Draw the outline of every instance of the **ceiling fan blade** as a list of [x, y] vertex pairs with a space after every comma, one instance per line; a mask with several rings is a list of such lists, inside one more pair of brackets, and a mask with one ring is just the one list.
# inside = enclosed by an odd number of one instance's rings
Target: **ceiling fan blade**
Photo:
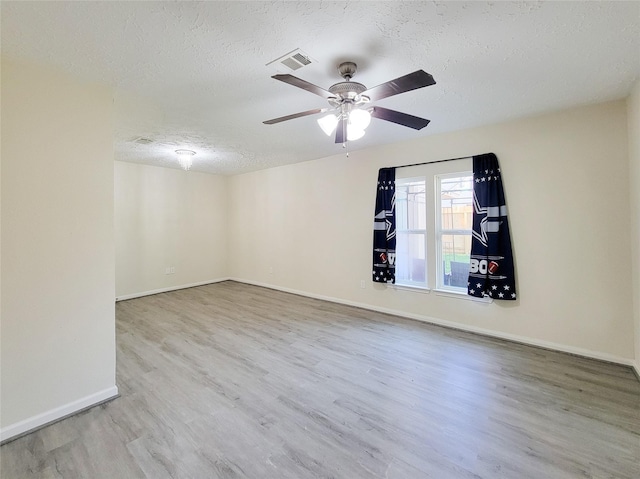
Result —
[[436, 83], [431, 75], [422, 70], [419, 70], [414, 72], [387, 82], [364, 91], [362, 95], [369, 97], [371, 101], [375, 101], [395, 95], [417, 89], [432, 85]]
[[324, 89], [320, 87], [301, 79], [289, 74], [279, 74], [272, 76], [272, 78], [289, 84], [300, 88], [327, 99], [331, 98], [335, 98], [335, 95]]
[[418, 117], [397, 111], [375, 106], [371, 112], [371, 116], [380, 119], [395, 123], [404, 126], [419, 130], [425, 127], [429, 124], [430, 120]]
[[336, 130], [335, 143], [344, 143], [345, 141], [345, 137], [346, 123], [345, 118], [341, 117], [338, 122]]
[[320, 109], [315, 109], [297, 113], [277, 118], [265, 121], [262, 122], [269, 125], [293, 119], [311, 115], [325, 112], [329, 110], [329, 108], [324, 108]]

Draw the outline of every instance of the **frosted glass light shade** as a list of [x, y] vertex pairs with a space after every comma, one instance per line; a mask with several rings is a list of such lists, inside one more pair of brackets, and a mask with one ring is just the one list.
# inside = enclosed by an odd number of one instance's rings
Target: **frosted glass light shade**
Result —
[[365, 131], [366, 130], [357, 128], [352, 125], [348, 125], [347, 128], [347, 140], [349, 141], [353, 141], [357, 140], [361, 138], [365, 135]]
[[319, 125], [328, 137], [333, 133], [337, 125], [338, 121], [338, 117], [334, 114], [330, 114], [318, 119], [317, 121]]
[[349, 121], [350, 125], [354, 127], [358, 130], [365, 130], [369, 125], [371, 121], [371, 115], [367, 110], [356, 109], [351, 111], [349, 115]]

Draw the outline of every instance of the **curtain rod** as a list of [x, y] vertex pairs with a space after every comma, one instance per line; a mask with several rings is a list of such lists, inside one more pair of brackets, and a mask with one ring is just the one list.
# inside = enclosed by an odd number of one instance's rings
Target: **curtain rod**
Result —
[[467, 156], [463, 157], [460, 157], [456, 158], [446, 159], [431, 161], [412, 164], [403, 165], [392, 167], [389, 168], [400, 168], [418, 166], [422, 165], [439, 163], [444, 162], [460, 160], [472, 158], [474, 156]]

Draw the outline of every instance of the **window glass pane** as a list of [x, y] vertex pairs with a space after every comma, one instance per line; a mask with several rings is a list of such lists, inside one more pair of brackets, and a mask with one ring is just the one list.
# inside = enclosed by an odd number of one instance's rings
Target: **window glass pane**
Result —
[[408, 229], [413, 230], [424, 230], [426, 227], [426, 195], [424, 182], [413, 183], [408, 186], [407, 196], [408, 198], [407, 205]]
[[396, 186], [396, 204], [395, 208], [396, 214], [396, 231], [403, 230], [407, 229], [407, 186], [397, 183]]
[[426, 206], [425, 185], [425, 181], [412, 181], [396, 184], [396, 230], [424, 230], [426, 227]]
[[426, 184], [424, 178], [399, 179], [396, 183], [396, 283], [401, 284], [426, 286]]
[[451, 261], [464, 262], [469, 263], [470, 259], [471, 239], [471, 235], [463, 234], [442, 234], [442, 256], [446, 263]]
[[466, 288], [469, 268], [471, 243], [471, 235], [466, 235], [459, 234], [455, 235], [447, 234], [443, 234], [441, 238], [443, 264], [444, 284], [449, 286]]
[[437, 234], [439, 251], [442, 262], [437, 265], [438, 273], [438, 282], [445, 288], [466, 289], [468, 278], [471, 244], [471, 232], [473, 224], [473, 176], [469, 174], [438, 177], [440, 218], [439, 230]]
[[425, 239], [425, 233], [409, 233], [397, 232], [396, 243], [396, 282], [401, 284], [404, 283], [426, 283], [426, 262]]
[[472, 230], [472, 213], [473, 183], [472, 176], [459, 176], [461, 177], [442, 178], [440, 185], [441, 196], [440, 200], [441, 204], [441, 230]]

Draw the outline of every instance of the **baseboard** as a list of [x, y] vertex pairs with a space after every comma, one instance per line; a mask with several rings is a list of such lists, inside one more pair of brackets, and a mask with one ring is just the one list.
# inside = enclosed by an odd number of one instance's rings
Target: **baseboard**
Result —
[[168, 292], [189, 288], [211, 284], [226, 281], [231, 278], [220, 278], [216, 279], [193, 283], [179, 285], [147, 291], [123, 295], [117, 296], [116, 298], [116, 302], [152, 295]]
[[638, 364], [631, 359], [625, 358], [604, 353], [536, 339], [458, 323], [424, 315], [420, 315], [348, 300], [316, 294], [284, 287], [237, 278], [229, 278], [230, 280], [303, 296], [356, 307], [364, 309], [393, 315], [415, 320], [459, 330], [542, 348], [566, 353], [574, 355], [632, 367], [638, 375]]
[[639, 382], [640, 380], [640, 361], [638, 360], [637, 360], [633, 363], [632, 368]]
[[117, 385], [106, 389], [37, 415], [0, 429], [0, 444], [16, 439], [21, 436], [75, 414], [87, 409], [98, 405], [115, 398], [119, 396]]

